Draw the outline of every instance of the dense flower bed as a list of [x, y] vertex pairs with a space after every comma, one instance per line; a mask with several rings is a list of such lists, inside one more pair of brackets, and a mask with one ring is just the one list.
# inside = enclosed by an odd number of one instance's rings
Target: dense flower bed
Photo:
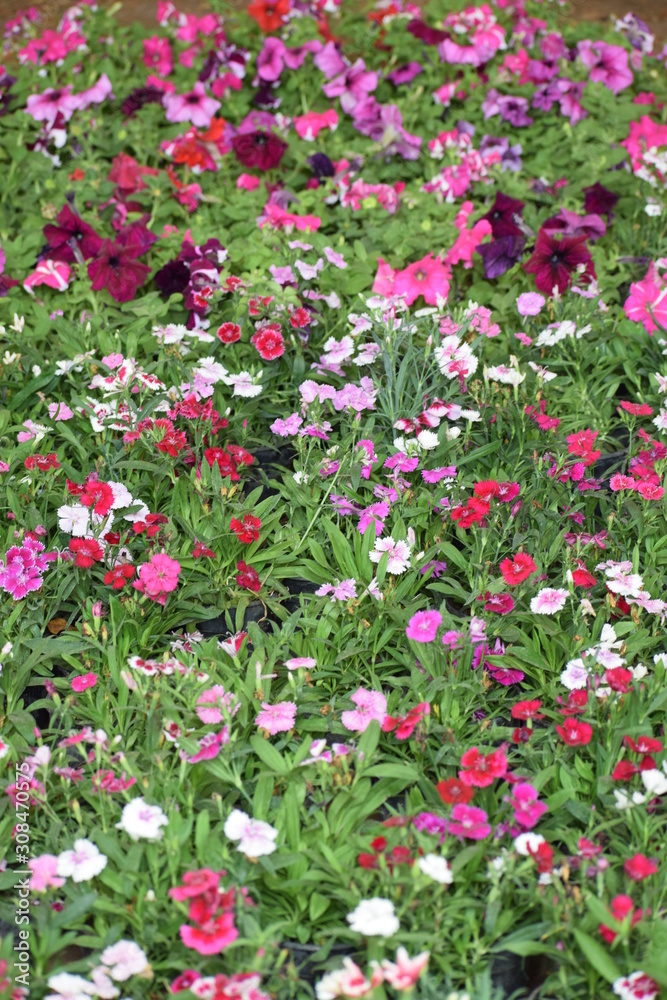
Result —
[[56, 30], [43, 30], [34, 8], [7, 24], [0, 80], [0, 224], [2, 549], [0, 554], [2, 926], [3, 995], [15, 997], [246, 1000], [355, 997], [489, 1000], [507, 995], [652, 1000], [667, 991], [665, 890], [667, 643], [665, 488], [667, 414], [665, 204], [667, 121], [664, 63], [646, 26], [631, 14], [606, 30], [572, 25], [556, 3], [508, 0], [462, 9], [397, 0], [363, 11], [349, 0], [254, 0], [246, 14], [190, 16], [159, 0], [155, 30], [118, 28], [110, 15], [84, 3], [69, 10]]

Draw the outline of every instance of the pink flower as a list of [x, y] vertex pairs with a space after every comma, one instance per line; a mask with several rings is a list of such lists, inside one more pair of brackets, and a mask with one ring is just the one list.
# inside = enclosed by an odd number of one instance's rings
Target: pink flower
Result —
[[211, 120], [221, 105], [219, 101], [207, 96], [206, 92], [202, 83], [197, 81], [190, 92], [182, 95], [176, 94], [166, 94], [164, 98], [167, 120], [171, 122], [189, 122], [199, 128], [209, 128]]
[[592, 42], [586, 39], [578, 43], [578, 53], [582, 62], [589, 70], [590, 81], [602, 83], [615, 94], [625, 89], [633, 83], [633, 74], [628, 65], [628, 52], [620, 46], [611, 45], [601, 41]]
[[229, 743], [229, 727], [227, 725], [217, 733], [208, 733], [198, 741], [199, 749], [194, 755], [184, 757], [188, 762], [192, 764], [205, 760], [211, 760], [218, 756], [222, 746]]
[[530, 607], [533, 613], [550, 615], [560, 612], [565, 604], [568, 595], [567, 591], [561, 588], [542, 588], [535, 597], [531, 598]]
[[358, 708], [355, 710], [342, 712], [341, 722], [349, 731], [363, 732], [367, 729], [371, 721], [376, 720], [381, 724], [386, 714], [387, 701], [385, 696], [380, 692], [364, 689], [360, 686], [350, 699]]
[[89, 671], [87, 674], [75, 677], [71, 682], [71, 687], [74, 692], [81, 693], [86, 690], [95, 686], [98, 679], [98, 675]]
[[338, 115], [335, 109], [331, 108], [324, 112], [318, 112], [310, 111], [303, 115], [294, 118], [294, 127], [300, 137], [308, 141], [314, 141], [322, 129], [327, 128], [331, 131], [335, 131], [338, 125]]
[[58, 857], [48, 854], [44, 854], [29, 860], [28, 865], [32, 873], [29, 886], [30, 890], [34, 892], [44, 892], [51, 888], [59, 888], [65, 884], [65, 879], [57, 876]]
[[234, 925], [234, 913], [224, 913], [219, 916], [207, 919], [197, 926], [183, 925], [179, 928], [181, 939], [186, 946], [195, 950], [201, 955], [215, 955], [221, 952], [238, 937], [238, 931]]
[[289, 671], [305, 668], [306, 669], [313, 669], [317, 664], [316, 659], [311, 657], [294, 657], [285, 661], [285, 665]]
[[40, 262], [35, 270], [23, 282], [24, 289], [33, 295], [33, 288], [39, 285], [45, 285], [59, 291], [64, 291], [68, 286], [71, 269], [67, 263], [48, 259]]
[[448, 833], [474, 840], [480, 840], [489, 836], [492, 831], [492, 827], [487, 821], [487, 813], [482, 809], [462, 804], [457, 804], [452, 808], [450, 820], [448, 824]]
[[225, 716], [234, 713], [239, 706], [236, 702], [236, 696], [231, 693], [227, 693], [222, 685], [216, 685], [204, 691], [198, 698], [196, 704], [197, 715], [204, 724], [216, 724], [222, 721]]
[[428, 643], [434, 641], [436, 637], [437, 631], [443, 620], [441, 614], [437, 611], [420, 611], [413, 615], [408, 624], [406, 631], [406, 636], [414, 641], [422, 643]]
[[667, 330], [667, 287], [663, 286], [655, 264], [651, 263], [646, 275], [641, 281], [630, 284], [630, 294], [624, 304], [625, 315], [634, 322], [641, 322], [651, 336], [656, 329]]
[[48, 411], [50, 419], [57, 421], [65, 421], [71, 419], [74, 415], [72, 410], [65, 403], [59, 402], [61, 403], [52, 403], [48, 405]]
[[419, 954], [413, 958], [410, 958], [405, 948], [399, 947], [397, 951], [395, 964], [385, 959], [382, 963], [382, 968], [386, 980], [396, 991], [410, 990], [416, 985], [422, 973], [427, 967], [430, 955], [428, 951]]
[[143, 40], [143, 62], [146, 67], [153, 70], [160, 76], [165, 76], [170, 74], [173, 68], [173, 58], [171, 48], [168, 39], [160, 36], [155, 35]]
[[541, 294], [533, 292], [520, 294], [517, 300], [517, 308], [519, 313], [522, 317], [538, 315], [545, 303], [545, 299]]
[[33, 94], [27, 98], [25, 111], [36, 121], [44, 121], [51, 127], [60, 113], [64, 121], [68, 121], [79, 105], [78, 98], [72, 94], [70, 85], [62, 88], [48, 88], [40, 94]]
[[547, 806], [543, 803], [538, 801], [538, 792], [530, 783], [519, 782], [512, 787], [512, 795], [509, 800], [514, 810], [514, 821], [524, 829], [532, 829], [547, 810]]
[[[391, 294], [404, 296], [405, 302], [409, 307], [421, 295], [427, 305], [437, 306], [439, 301], [446, 300], [449, 292], [450, 269], [444, 266], [441, 261], [430, 253], [402, 270], [394, 272]], [[373, 290], [379, 291], [374, 283]], [[379, 268], [377, 277], [381, 277]]]
[[163, 553], [156, 553], [151, 558], [150, 562], [142, 564], [139, 571], [139, 579], [133, 583], [134, 588], [140, 592], [146, 594], [152, 600], [164, 605], [167, 594], [174, 591], [178, 585], [178, 575], [181, 569], [180, 563]]
[[282, 702], [272, 705], [262, 701], [262, 711], [258, 713], [255, 723], [259, 728], [266, 729], [272, 735], [282, 732], [286, 732], [294, 728], [297, 707], [295, 703], [291, 702]]

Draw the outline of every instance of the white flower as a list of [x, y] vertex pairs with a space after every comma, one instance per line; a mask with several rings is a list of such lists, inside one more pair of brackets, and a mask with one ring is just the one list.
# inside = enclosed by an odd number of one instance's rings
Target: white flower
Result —
[[587, 687], [589, 673], [580, 657], [569, 661], [560, 676], [561, 683], [570, 690], [578, 690]]
[[554, 614], [560, 611], [564, 607], [568, 594], [567, 590], [552, 588], [542, 588], [535, 597], [531, 599], [530, 606], [532, 612], [539, 614]]
[[159, 806], [148, 805], [141, 796], [133, 799], [124, 806], [120, 822], [116, 824], [116, 828], [124, 831], [135, 841], [142, 839], [153, 841], [162, 839], [163, 835], [162, 827], [168, 824], [168, 818]]
[[420, 447], [425, 450], [433, 450], [438, 446], [439, 442], [438, 435], [432, 431], [428, 430], [424, 430], [417, 434], [417, 438], [416, 439]]
[[48, 980], [48, 987], [56, 992], [47, 995], [45, 1000], [87, 1000], [97, 992], [95, 985], [80, 976], [64, 972], [51, 976]]
[[519, 372], [516, 368], [512, 368], [505, 365], [490, 366], [486, 371], [486, 376], [491, 380], [510, 385], [517, 386], [525, 379], [526, 375]]
[[262, 393], [262, 386], [255, 383], [261, 379], [262, 371], [253, 376], [248, 371], [243, 371], [237, 374], [225, 376], [222, 380], [225, 384], [233, 386], [233, 395], [248, 398], [253, 398]]
[[423, 873], [435, 881], [441, 884], [451, 884], [453, 881], [453, 874], [450, 866], [447, 860], [439, 855], [432, 854], [428, 854], [418, 859], [418, 867]]
[[90, 974], [95, 988], [95, 996], [101, 1000], [113, 1000], [120, 995], [120, 991], [114, 986], [112, 981], [108, 975], [108, 970], [101, 966], [92, 969]]
[[73, 849], [61, 853], [57, 859], [57, 874], [61, 877], [71, 877], [73, 881], [77, 883], [90, 880], [99, 874], [106, 867], [107, 857], [101, 853], [95, 844], [84, 838], [75, 841]]
[[396, 541], [391, 538], [378, 538], [375, 543], [373, 551], [369, 553], [369, 559], [375, 563], [379, 563], [384, 553], [388, 551], [389, 555], [387, 570], [391, 575], [399, 575], [406, 571], [410, 563], [410, 545], [405, 541]]
[[139, 975], [146, 971], [148, 964], [147, 955], [134, 941], [122, 940], [105, 949], [100, 958], [101, 963], [108, 968], [108, 974], [116, 981], [124, 981], [135, 975]]
[[348, 914], [346, 918], [352, 930], [367, 937], [371, 936], [390, 937], [399, 930], [400, 924], [395, 912], [393, 903], [388, 899], [376, 897], [368, 900], [364, 900], [359, 903], [355, 910]]
[[[647, 770], [641, 772], [641, 778], [645, 788], [650, 795], [657, 796], [661, 796], [667, 793], [667, 777], [656, 768]], [[663, 769], [665, 769], [665, 765], [663, 762]]]
[[660, 205], [655, 203], [647, 203], [644, 208], [645, 214], [650, 217], [658, 217], [662, 214], [662, 210]]
[[255, 858], [273, 853], [276, 848], [275, 841], [279, 832], [269, 824], [263, 821], [253, 819], [241, 810], [233, 810], [227, 819], [224, 826], [224, 833], [231, 840], [239, 840], [238, 849], [248, 857]]
[[73, 505], [64, 505], [58, 508], [57, 512], [60, 530], [76, 537], [83, 537], [87, 534], [90, 518], [90, 514], [89, 509], [79, 504]]
[[638, 792], [633, 792], [631, 798], [627, 792], [621, 789], [614, 789], [613, 792], [616, 801], [615, 805], [618, 810], [623, 811], [630, 809], [635, 805], [640, 805], [646, 803], [646, 796], [645, 796]]
[[530, 368], [536, 373], [538, 379], [544, 382], [548, 382], [557, 377], [557, 374], [531, 361], [528, 363]]
[[538, 847], [545, 842], [545, 838], [542, 836], [533, 832], [527, 832], [521, 834], [514, 839], [513, 843], [515, 849], [519, 855], [527, 857], [533, 852], [537, 851]]
[[223, 380], [229, 374], [227, 369], [212, 356], [201, 358], [194, 370], [194, 374], [199, 376], [204, 380], [210, 383], [216, 383]]

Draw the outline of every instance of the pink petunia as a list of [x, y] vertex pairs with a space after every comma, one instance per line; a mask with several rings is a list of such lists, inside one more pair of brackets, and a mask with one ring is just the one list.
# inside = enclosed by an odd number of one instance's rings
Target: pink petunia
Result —
[[58, 291], [64, 291], [68, 286], [71, 270], [70, 266], [65, 262], [48, 259], [40, 262], [37, 267], [23, 282], [24, 289], [32, 295], [35, 286], [45, 285]]
[[198, 81], [194, 85], [191, 91], [185, 94], [165, 94], [164, 103], [166, 110], [166, 117], [169, 122], [189, 122], [197, 128], [209, 128], [211, 120], [220, 107], [220, 102], [208, 96], [202, 83]]

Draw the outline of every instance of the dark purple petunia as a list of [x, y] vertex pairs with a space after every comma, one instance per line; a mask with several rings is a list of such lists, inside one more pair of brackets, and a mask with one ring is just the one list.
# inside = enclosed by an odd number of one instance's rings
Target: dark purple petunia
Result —
[[116, 244], [128, 249], [132, 249], [135, 257], [140, 256], [148, 251], [157, 240], [156, 234], [149, 230], [146, 225], [149, 216], [145, 215], [142, 219], [135, 222], [119, 231], [116, 237]]
[[308, 162], [315, 176], [319, 180], [328, 177], [333, 177], [335, 173], [335, 168], [333, 163], [325, 153], [318, 152], [308, 158]]
[[555, 287], [561, 295], [571, 283], [573, 275], [581, 266], [583, 270], [579, 280], [588, 283], [596, 277], [592, 259], [585, 236], [575, 237], [564, 237], [560, 240], [540, 229], [532, 255], [524, 267], [527, 272], [535, 274], [536, 286], [543, 293], [550, 295]]
[[491, 209], [482, 218], [490, 223], [492, 227], [492, 232], [495, 239], [512, 236], [517, 237], [521, 235], [521, 229], [515, 220], [515, 216], [520, 216], [524, 206], [523, 201], [509, 197], [498, 191]]
[[609, 190], [598, 182], [583, 189], [584, 197], [584, 206], [585, 212], [600, 215], [606, 214], [609, 222], [613, 216], [613, 210], [620, 196]]
[[190, 273], [189, 269], [185, 263], [179, 260], [170, 260], [161, 269], [156, 272], [153, 279], [156, 287], [163, 298], [169, 298], [170, 295], [184, 292], [190, 280]]
[[122, 114], [126, 117], [131, 117], [145, 105], [153, 103], [161, 104], [164, 95], [163, 91], [156, 87], [147, 86], [136, 88], [126, 97], [121, 106]]
[[133, 299], [139, 286], [143, 284], [151, 269], [137, 260], [137, 247], [133, 244], [125, 246], [107, 239], [103, 243], [95, 259], [88, 264], [88, 275], [92, 283], [91, 287], [95, 292], [107, 288], [111, 296], [118, 302], [127, 302]]
[[258, 88], [253, 96], [251, 103], [253, 106], [264, 110], [277, 109], [281, 103], [281, 99], [276, 92], [274, 84], [268, 81], [264, 81]]
[[277, 167], [281, 160], [287, 148], [286, 144], [276, 136], [264, 130], [259, 130], [254, 132], [237, 135], [232, 141], [232, 145], [236, 158], [244, 167], [258, 169], [264, 171]]
[[436, 46], [451, 37], [448, 32], [433, 28], [429, 26], [421, 20], [417, 18], [410, 21], [407, 26], [407, 31], [416, 38], [428, 45]]
[[513, 266], [521, 258], [525, 245], [525, 239], [521, 236], [510, 235], [502, 237], [485, 244], [479, 245], [476, 251], [482, 258], [484, 266], [485, 277], [492, 280], [498, 278]]
[[103, 243], [103, 238], [98, 235], [92, 227], [71, 210], [70, 205], [64, 205], [57, 217], [57, 224], [47, 224], [44, 228], [44, 235], [50, 249], [49, 256], [55, 261], [71, 263], [77, 259], [74, 248], [77, 248], [84, 259], [89, 259], [95, 256]]

